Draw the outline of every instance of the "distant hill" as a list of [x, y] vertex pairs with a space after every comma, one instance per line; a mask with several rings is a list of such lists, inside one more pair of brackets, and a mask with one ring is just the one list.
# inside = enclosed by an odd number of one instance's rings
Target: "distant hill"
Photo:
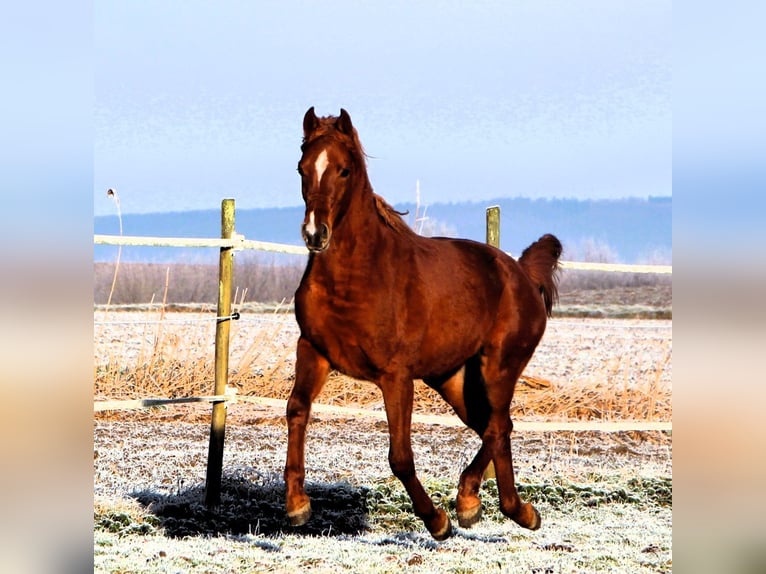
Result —
[[[422, 222], [424, 234], [447, 235], [485, 241], [485, 209], [491, 205], [499, 205], [501, 210], [501, 248], [516, 255], [542, 234], [552, 232], [560, 238], [565, 248], [565, 259], [578, 259], [595, 244], [611, 260], [624, 263], [660, 262], [669, 264], [672, 251], [672, 197], [652, 197], [648, 199], [633, 198], [604, 200], [501, 198], [480, 203], [470, 202], [435, 204], [427, 206], [425, 212], [426, 220]], [[220, 233], [220, 210], [123, 215], [123, 231], [124, 235], [179, 237], [218, 237]], [[302, 244], [299, 230], [303, 215], [303, 207], [250, 209], [236, 210], [236, 231], [250, 239], [298, 245]], [[154, 262], [215, 262], [217, 255], [216, 249], [198, 249], [123, 247], [121, 261]], [[94, 233], [119, 235], [117, 216], [94, 217]], [[116, 258], [117, 246], [94, 246], [94, 260], [111, 261]], [[410, 212], [404, 218], [413, 225], [415, 217], [415, 204], [396, 204], [397, 210]]]

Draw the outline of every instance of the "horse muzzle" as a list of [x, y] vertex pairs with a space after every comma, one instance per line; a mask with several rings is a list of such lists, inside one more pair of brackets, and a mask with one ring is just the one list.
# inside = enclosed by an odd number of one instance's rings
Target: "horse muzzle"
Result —
[[317, 226], [312, 220], [302, 226], [302, 235], [307, 248], [311, 252], [318, 253], [326, 250], [329, 245], [331, 233], [330, 229], [325, 223], [319, 223]]

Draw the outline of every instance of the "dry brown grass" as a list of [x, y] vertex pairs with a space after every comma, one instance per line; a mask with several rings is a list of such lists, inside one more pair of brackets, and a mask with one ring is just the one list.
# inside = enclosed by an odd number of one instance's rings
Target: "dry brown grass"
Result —
[[[213, 394], [215, 315], [212, 305], [198, 303], [211, 295], [202, 296], [203, 286], [215, 278], [211, 269], [194, 266], [164, 266], [138, 265], [124, 270], [117, 288], [151, 284], [150, 302], [140, 314], [119, 312], [113, 304], [95, 313], [97, 349], [94, 389], [95, 400], [113, 399], [176, 398]], [[529, 369], [518, 383], [511, 412], [520, 420], [672, 420], [671, 390], [666, 373], [671, 357], [670, 341], [647, 341], [641, 345], [669, 345], [652, 349], [649, 355], [661, 358], [638, 373], [629, 353], [613, 355], [608, 359], [562, 380], [545, 380]], [[257, 303], [245, 303], [246, 296], [264, 302], [266, 294], [288, 292], [298, 277], [292, 267], [267, 270], [257, 263], [243, 269], [243, 276], [260, 278], [261, 284], [236, 290], [233, 307], [256, 323], [232, 322], [228, 385], [239, 395], [287, 399], [294, 381], [293, 360], [297, 334], [294, 321], [282, 313], [291, 311], [290, 303], [272, 305], [273, 315], [263, 314]], [[562, 281], [560, 314], [573, 307], [585, 309], [572, 316], [604, 316], [604, 309], [617, 308], [621, 312], [609, 311], [608, 317], [634, 317], [637, 308], [647, 308], [644, 317], [670, 317], [672, 306], [672, 281], [670, 277], [617, 274], [568, 272]], [[333, 372], [318, 399], [323, 404], [381, 410], [384, 406], [377, 387]], [[446, 414], [452, 411], [436, 392], [417, 380], [415, 390], [415, 413]], [[116, 267], [96, 264], [96, 292], [114, 284]], [[198, 301], [186, 310], [207, 310], [207, 316], [171, 312], [185, 309], [167, 301]], [[182, 290], [174, 293], [171, 277], [186, 273]], [[570, 349], [575, 365], [582, 350], [577, 343]], [[614, 344], [606, 335], [593, 344], [600, 346]], [[136, 290], [131, 296], [147, 296], [148, 291]], [[117, 302], [130, 299], [118, 292]], [[131, 319], [123, 325], [119, 322], [127, 316]], [[586, 353], [597, 352], [592, 346]]]
[[[114, 399], [175, 398], [212, 394], [214, 373], [214, 321], [179, 326], [178, 320], [188, 315], [180, 313], [168, 314], [162, 306], [157, 310], [140, 314], [146, 322], [130, 320], [130, 328], [118, 325], [109, 329], [112, 344], [97, 362], [94, 381], [94, 397], [98, 400]], [[657, 349], [663, 358], [637, 381], [628, 356], [613, 360], [600, 371], [584, 377], [573, 377], [565, 381], [550, 381], [525, 372], [517, 386], [512, 410], [515, 420], [602, 420], [606, 421], [633, 420], [668, 421], [672, 419], [671, 387], [662, 379], [671, 357], [670, 349]], [[294, 378], [295, 333], [285, 332], [292, 324], [291, 317], [271, 321], [268, 315], [249, 340], [239, 335], [237, 322], [232, 324], [232, 345], [229, 384], [238, 395], [285, 399], [289, 396]], [[380, 410], [383, 406], [381, 394], [374, 385], [332, 372], [317, 402], [331, 405]], [[420, 381], [416, 381], [414, 412], [425, 414], [449, 414], [451, 410], [438, 394]], [[99, 322], [107, 318], [117, 320], [127, 314], [111, 312], [97, 317], [96, 337], [106, 335], [99, 332]], [[143, 415], [112, 412], [98, 417], [139, 418]], [[178, 413], [182, 408], [173, 407], [165, 413], [171, 418], [184, 418]]]

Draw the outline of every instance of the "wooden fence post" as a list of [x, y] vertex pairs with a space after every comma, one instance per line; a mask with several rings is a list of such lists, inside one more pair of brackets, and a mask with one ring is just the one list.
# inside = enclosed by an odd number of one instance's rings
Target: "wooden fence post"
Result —
[[495, 247], [500, 248], [500, 206], [491, 206], [486, 209], [486, 243]]
[[[497, 248], [500, 247], [500, 206], [491, 206], [486, 209], [486, 243]], [[490, 461], [484, 472], [483, 479], [496, 478], [496, 474], [493, 461]]]
[[[229, 247], [221, 247], [219, 259], [219, 284], [215, 349], [215, 395], [220, 396], [225, 395], [228, 377], [229, 340], [230, 326], [233, 258], [233, 249]], [[221, 484], [226, 415], [226, 403], [222, 401], [213, 402], [205, 495], [205, 504], [210, 509], [220, 505]], [[223, 199], [221, 210], [221, 239], [231, 239], [234, 231], [235, 213], [235, 199]]]

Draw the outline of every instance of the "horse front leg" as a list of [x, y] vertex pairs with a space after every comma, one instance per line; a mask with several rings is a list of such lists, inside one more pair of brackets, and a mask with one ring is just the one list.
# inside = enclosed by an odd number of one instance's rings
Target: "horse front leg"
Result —
[[306, 431], [312, 403], [323, 387], [330, 369], [329, 361], [317, 351], [309, 341], [301, 337], [297, 344], [296, 380], [287, 403], [286, 415], [288, 430], [288, 444], [284, 477], [286, 488], [286, 509], [291, 526], [301, 526], [307, 522], [311, 514], [310, 500], [304, 491], [305, 471], [305, 445]]
[[444, 540], [452, 534], [452, 527], [449, 518], [444, 510], [435, 507], [430, 497], [416, 476], [411, 440], [411, 420], [414, 390], [412, 378], [396, 378], [383, 381], [379, 383], [384, 399], [390, 435], [389, 462], [392, 472], [402, 483], [411, 499], [415, 514], [421, 519], [432, 536], [436, 540]]

